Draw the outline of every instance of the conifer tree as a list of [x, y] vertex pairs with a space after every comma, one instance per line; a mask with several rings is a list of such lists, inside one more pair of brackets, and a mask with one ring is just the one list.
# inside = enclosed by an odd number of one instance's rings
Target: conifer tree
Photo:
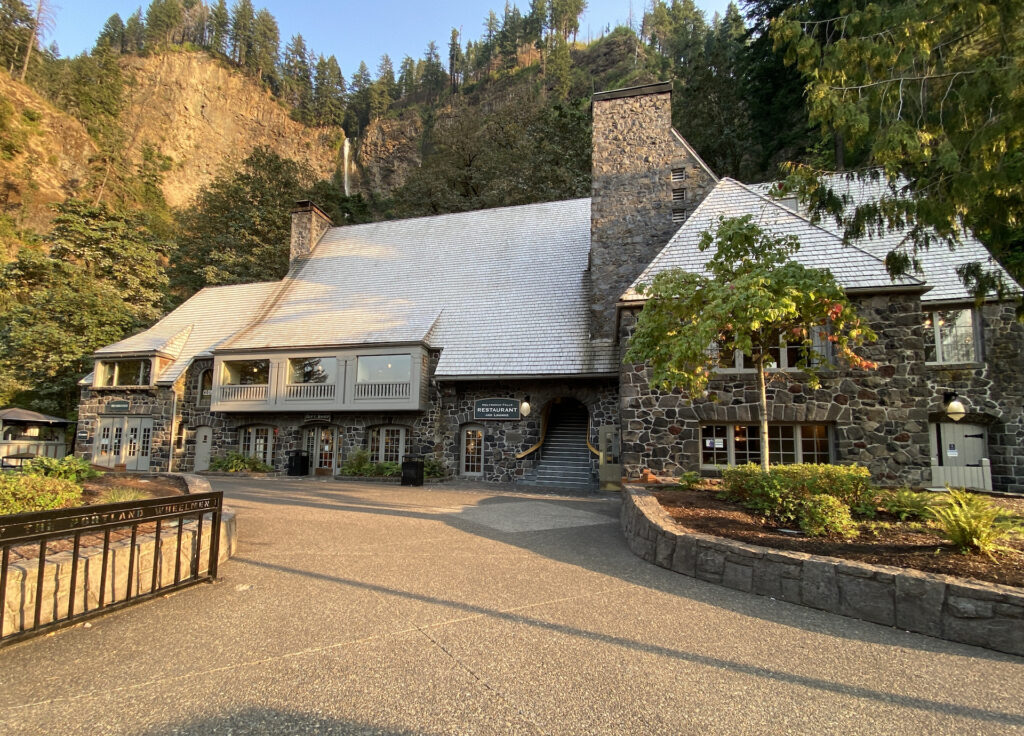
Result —
[[217, 4], [210, 9], [209, 32], [210, 37], [209, 46], [211, 51], [221, 54], [225, 54], [227, 49], [230, 26], [230, 15], [227, 7], [226, 0], [217, 0]]
[[245, 66], [250, 52], [254, 44], [255, 22], [255, 15], [251, 0], [237, 0], [231, 11], [229, 42], [231, 57], [239, 66]]
[[252, 52], [247, 61], [247, 68], [255, 73], [258, 79], [267, 83], [275, 93], [277, 85], [276, 72], [279, 53], [279, 32], [277, 23], [274, 17], [264, 8], [257, 12], [254, 22], [254, 42]]
[[416, 64], [412, 57], [406, 55], [401, 62], [398, 81], [399, 95], [399, 99], [409, 99], [415, 94], [418, 83], [416, 71]]
[[183, 21], [183, 10], [179, 0], [152, 0], [146, 12], [145, 25], [145, 44], [147, 48], [158, 48], [173, 43]]
[[315, 70], [314, 101], [314, 119], [316, 124], [322, 126], [340, 126], [344, 123], [345, 105], [345, 81], [335, 56], [325, 58], [321, 55], [318, 59]]
[[141, 9], [137, 9], [128, 19], [125, 23], [124, 42], [124, 48], [126, 53], [137, 53], [143, 50], [145, 39], [145, 27], [143, 22]]
[[96, 41], [95, 47], [103, 46], [111, 49], [117, 53], [123, 53], [125, 40], [125, 26], [119, 14], [115, 13], [109, 17]]
[[428, 101], [433, 102], [437, 100], [446, 86], [445, 72], [441, 63], [436, 43], [430, 40], [425, 54], [422, 81], [423, 89]]
[[309, 52], [301, 34], [296, 34], [291, 38], [284, 51], [282, 61], [282, 84], [284, 97], [293, 108], [292, 117], [306, 123], [312, 122], [313, 83]]
[[463, 55], [459, 38], [459, 30], [453, 27], [451, 33], [449, 44], [449, 72], [450, 88], [453, 93], [457, 91], [460, 83]]

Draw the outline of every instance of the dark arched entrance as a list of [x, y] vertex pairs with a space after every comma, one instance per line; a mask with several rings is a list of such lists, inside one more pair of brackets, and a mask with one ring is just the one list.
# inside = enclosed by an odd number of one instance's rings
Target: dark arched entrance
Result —
[[589, 415], [585, 406], [576, 399], [564, 397], [555, 399], [545, 408], [545, 437], [540, 449], [538, 463], [525, 480], [531, 484], [577, 490], [590, 489], [594, 487], [592, 460], [587, 441], [588, 437]]

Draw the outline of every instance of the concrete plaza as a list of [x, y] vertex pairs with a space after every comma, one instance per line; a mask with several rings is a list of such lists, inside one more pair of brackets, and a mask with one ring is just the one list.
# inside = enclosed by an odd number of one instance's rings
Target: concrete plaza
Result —
[[0, 651], [0, 734], [580, 734], [798, 733], [887, 734], [1024, 733], [1024, 660], [724, 589], [649, 565], [628, 552], [618, 526], [619, 499], [612, 495], [569, 497], [520, 494], [483, 486], [431, 486], [417, 488], [311, 479], [216, 480], [238, 517], [240, 543], [236, 557], [222, 566], [219, 583], [199, 586]]

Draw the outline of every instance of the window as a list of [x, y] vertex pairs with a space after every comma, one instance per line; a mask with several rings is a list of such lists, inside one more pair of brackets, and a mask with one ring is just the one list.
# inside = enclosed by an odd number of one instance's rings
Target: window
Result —
[[239, 448], [242, 455], [255, 458], [269, 465], [273, 465], [274, 453], [273, 442], [275, 431], [272, 427], [248, 427], [240, 430], [240, 439]]
[[265, 385], [269, 383], [269, 375], [270, 365], [268, 360], [246, 360], [244, 361], [224, 361], [223, 366], [223, 385]]
[[175, 449], [180, 450], [184, 449], [185, 433], [185, 426], [183, 422], [177, 425], [175, 439]]
[[368, 439], [370, 458], [372, 462], [388, 462], [401, 463], [406, 452], [407, 432], [406, 427], [385, 426], [370, 429]]
[[[828, 428], [825, 424], [807, 424], [803, 425], [769, 425], [768, 445], [770, 462], [776, 464], [812, 463], [825, 465], [831, 461], [831, 449]], [[759, 464], [761, 460], [760, 430], [758, 425], [706, 425], [701, 428], [701, 466], [736, 465], [751, 463]]]
[[411, 378], [411, 355], [397, 355], [359, 356], [357, 364], [357, 383], [388, 383], [409, 382]]
[[213, 373], [211, 369], [207, 369], [200, 373], [197, 384], [197, 405], [201, 407], [206, 407], [210, 406], [212, 395], [212, 381]]
[[[802, 343], [792, 344], [781, 342], [778, 347], [769, 348], [770, 359], [767, 368], [778, 370], [797, 370], [806, 349]], [[830, 362], [832, 354], [831, 345], [825, 328], [815, 328], [811, 330], [812, 336], [810, 363], [815, 366]], [[721, 370], [754, 370], [750, 357], [715, 345], [710, 349], [718, 354], [718, 365]]]
[[482, 475], [483, 467], [483, 429], [478, 426], [468, 426], [463, 429], [462, 436], [462, 475]]
[[151, 360], [147, 359], [135, 360], [105, 361], [101, 365], [101, 385], [106, 387], [123, 386], [148, 386], [151, 382]]
[[949, 309], [925, 313], [924, 331], [926, 363], [971, 363], [978, 361], [977, 334], [973, 309]]
[[336, 359], [328, 357], [309, 357], [305, 358], [298, 358], [289, 360], [289, 384], [320, 384], [329, 382], [334, 380]]

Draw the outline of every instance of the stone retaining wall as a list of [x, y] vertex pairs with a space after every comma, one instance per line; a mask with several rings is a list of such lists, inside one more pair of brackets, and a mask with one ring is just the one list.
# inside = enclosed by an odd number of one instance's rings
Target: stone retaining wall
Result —
[[[5, 635], [31, 628], [34, 622], [38, 561], [33, 558], [9, 563], [3, 618], [3, 630]], [[72, 562], [71, 549], [47, 555], [41, 594], [43, 601], [39, 623], [44, 625], [67, 615]], [[83, 545], [80, 550], [74, 595], [76, 613], [82, 613], [87, 601], [90, 611], [99, 605], [100, 583], [102, 563], [102, 540], [96, 545]], [[111, 542], [107, 557], [107, 576], [104, 599], [108, 603], [124, 600], [129, 589], [128, 566], [131, 543], [129, 538]], [[152, 533], [137, 536], [131, 583], [131, 596], [143, 595], [151, 590], [156, 539]], [[157, 586], [174, 580], [177, 539], [176, 527], [165, 526], [161, 534]], [[237, 526], [234, 512], [224, 509], [221, 520], [221, 542], [218, 559], [221, 564], [235, 553], [237, 546]], [[181, 563], [181, 578], [187, 577], [198, 524], [194, 520], [185, 524], [182, 530]], [[212, 521], [206, 520], [203, 525], [200, 554], [200, 573], [207, 572]], [[209, 482], [199, 476], [183, 474], [190, 493], [203, 493], [212, 491]]]
[[949, 640], [1024, 656], [1024, 591], [1014, 587], [964, 580], [959, 578], [751, 545], [702, 533], [690, 532], [679, 527], [650, 492], [628, 486], [624, 495], [621, 520], [628, 546], [640, 557], [666, 569], [745, 592], [762, 595], [863, 620]]

